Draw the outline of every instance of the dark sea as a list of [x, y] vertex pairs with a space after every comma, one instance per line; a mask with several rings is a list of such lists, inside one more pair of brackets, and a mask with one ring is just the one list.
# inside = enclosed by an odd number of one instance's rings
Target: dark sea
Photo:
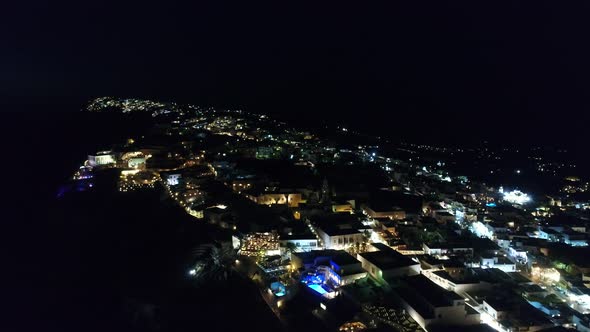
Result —
[[193, 262], [192, 251], [200, 244], [208, 240], [209, 226], [197, 223], [167, 199], [160, 189], [125, 195], [114, 191], [114, 179], [106, 177], [96, 183], [92, 190], [67, 194], [59, 199], [57, 193], [89, 154], [143, 133], [145, 127], [142, 119], [75, 112], [32, 112], [4, 113], [1, 129], [5, 156], [2, 160], [4, 216], [2, 220], [5, 250], [3, 274], [4, 283], [0, 331], [159, 331], [238, 330], [245, 326], [261, 331], [279, 330], [279, 324], [252, 284], [235, 276], [229, 282], [212, 284], [206, 287], [197, 287], [187, 276], [188, 267]]

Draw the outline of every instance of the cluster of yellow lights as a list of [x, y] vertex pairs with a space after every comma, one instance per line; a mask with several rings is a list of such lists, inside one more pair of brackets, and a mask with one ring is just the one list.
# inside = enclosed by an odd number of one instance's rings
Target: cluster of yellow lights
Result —
[[148, 188], [150, 189], [154, 188], [154, 184], [153, 183], [147, 184], [140, 184], [129, 181], [120, 181], [118, 186], [118, 190], [121, 192], [128, 192], [144, 188]]
[[547, 268], [533, 267], [532, 271], [531, 273], [534, 279], [539, 279], [543, 281], [556, 283], [560, 281], [560, 273], [554, 268]]
[[186, 202], [188, 202], [192, 201], [196, 198], [202, 197], [204, 193], [198, 190], [192, 189], [183, 193], [183, 196]]
[[[194, 199], [196, 197], [202, 196], [204, 192], [197, 190], [198, 186], [192, 184], [186, 187], [192, 188], [187, 192], [181, 193], [177, 191], [173, 192], [169, 185], [164, 182], [169, 195], [173, 199], [190, 215], [198, 219], [204, 219], [204, 214], [203, 210], [195, 210], [191, 208], [189, 201]], [[234, 225], [234, 230], [236, 229]]]
[[343, 324], [339, 329], [340, 332], [356, 332], [363, 331], [367, 329], [366, 325], [360, 322], [350, 322]]
[[248, 235], [245, 239], [244, 244], [241, 249], [241, 254], [248, 256], [256, 256], [261, 252], [259, 251], [278, 250], [279, 248], [279, 238], [277, 234], [271, 233], [253, 233]]
[[149, 189], [154, 188], [155, 182], [158, 181], [158, 177], [156, 175], [152, 175], [148, 178], [140, 178], [136, 176], [140, 171], [138, 170], [125, 170], [121, 172], [121, 174], [118, 183], [118, 190], [121, 192], [128, 192], [144, 188]]
[[569, 193], [571, 194], [579, 192], [582, 193], [586, 192], [590, 190], [590, 183], [586, 182], [588, 183], [582, 184], [566, 184], [562, 189], [563, 192]]
[[232, 186], [234, 191], [239, 191], [247, 189], [248, 189], [253, 185], [250, 183], [233, 183]]

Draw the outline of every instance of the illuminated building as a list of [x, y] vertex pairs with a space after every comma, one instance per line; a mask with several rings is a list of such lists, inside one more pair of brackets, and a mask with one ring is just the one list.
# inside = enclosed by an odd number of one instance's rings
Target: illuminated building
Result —
[[337, 213], [348, 213], [353, 214], [353, 213], [355, 206], [355, 202], [354, 200], [350, 200], [345, 202], [340, 202], [332, 204], [332, 212]]
[[476, 325], [480, 323], [480, 314], [465, 303], [465, 299], [454, 292], [443, 289], [421, 274], [403, 279], [402, 280], [402, 285], [398, 287], [394, 288], [394, 295], [399, 300], [406, 311], [423, 329], [428, 330], [436, 326], [457, 326]]
[[262, 205], [286, 205], [290, 207], [298, 207], [300, 203], [305, 203], [300, 193], [269, 193], [264, 192], [260, 193], [245, 194], [246, 196], [256, 203]]
[[494, 238], [494, 234], [493, 229], [489, 228], [487, 223], [485, 224], [481, 222], [477, 221], [472, 223], [471, 224], [469, 228], [471, 232], [478, 236], [478, 237], [483, 238], [493, 239]]
[[203, 219], [204, 217], [204, 211], [203, 209], [199, 209], [187, 208], [187, 212], [194, 217], [198, 219]]
[[252, 180], [248, 179], [241, 179], [239, 180], [233, 180], [231, 184], [232, 188], [232, 190], [239, 193], [240, 192], [251, 189], [254, 185]]
[[[426, 270], [422, 271], [422, 274], [441, 287], [445, 289], [456, 293], [462, 295], [466, 292], [485, 290], [491, 288], [491, 284], [487, 282], [483, 282], [478, 278], [470, 273], [466, 276], [467, 271], [471, 272], [474, 269], [467, 270], [463, 265], [458, 268], [453, 266], [445, 267], [444, 269], [438, 268], [431, 270]], [[452, 263], [448, 265], [457, 265]]]
[[118, 187], [119, 191], [123, 192], [127, 192], [143, 188], [154, 188], [155, 183], [159, 180], [159, 176], [155, 173], [148, 171], [141, 171], [138, 169], [133, 170], [122, 170], [119, 179], [118, 183]]
[[365, 236], [358, 229], [350, 228], [340, 228], [336, 226], [325, 226], [316, 228], [316, 230], [322, 241], [326, 249], [347, 249], [354, 245], [363, 243], [365, 240]]
[[473, 255], [473, 248], [465, 244], [457, 243], [445, 243], [431, 244], [423, 243], [423, 249], [425, 254], [434, 255], [454, 255], [459, 254], [471, 256]]
[[362, 204], [361, 207], [364, 213], [372, 218], [380, 219], [381, 218], [388, 218], [394, 220], [401, 220], [406, 218], [406, 212], [398, 207], [379, 205], [375, 205], [370, 206], [367, 204]]
[[139, 151], [135, 151], [133, 152], [129, 152], [125, 153], [121, 156], [121, 160], [123, 165], [120, 166], [125, 167], [127, 167], [135, 169], [145, 169], [146, 167], [146, 159], [147, 159], [152, 156], [151, 155], [145, 156], [143, 152]]
[[359, 332], [367, 330], [367, 328], [363, 323], [359, 322], [347, 322], [339, 327], [339, 332]]
[[493, 257], [482, 257], [480, 263], [481, 267], [490, 268], [496, 268], [505, 272], [516, 272], [516, 264], [505, 257], [501, 256], [499, 257], [495, 256]]
[[344, 251], [338, 250], [318, 250], [305, 253], [296, 253], [292, 254], [292, 261], [293, 267], [297, 269], [301, 268], [303, 262], [305, 262], [306, 269], [301, 275], [301, 282], [315, 292], [327, 298], [333, 298], [337, 293], [339, 287], [353, 283], [357, 280], [367, 277], [367, 272], [362, 268], [361, 263], [351, 255]]
[[279, 238], [277, 234], [273, 233], [252, 233], [248, 234], [242, 242], [242, 246], [240, 249], [240, 254], [247, 256], [256, 256], [263, 255], [265, 256], [280, 255]]
[[[563, 227], [544, 227], [546, 228], [541, 228], [535, 232], [536, 237], [541, 239], [545, 239], [552, 242], [562, 242], [571, 246], [586, 246], [588, 245], [585, 234], [581, 232], [576, 231], [571, 228], [567, 229]], [[585, 229], [585, 227], [577, 229]]]
[[488, 299], [483, 301], [483, 310], [488, 314], [495, 320], [501, 320], [506, 317], [508, 312], [511, 308], [511, 305], [509, 303], [502, 301], [498, 301], [494, 299]]
[[279, 241], [282, 247], [286, 247], [287, 243], [292, 243], [297, 249], [297, 251], [307, 251], [314, 250], [318, 248], [318, 241], [316, 237], [312, 235], [289, 235], [287, 236], [281, 236]]
[[110, 151], [102, 151], [100, 152], [99, 152], [95, 155], [89, 155], [88, 158], [88, 162], [89, 166], [95, 167], [96, 166], [100, 166], [115, 165], [117, 161], [116, 159], [116, 155]]
[[586, 246], [588, 245], [585, 234], [572, 230], [563, 230], [565, 231], [561, 232], [561, 237], [564, 243], [565, 243], [572, 246]]
[[332, 285], [332, 282], [329, 276], [331, 269], [326, 266], [319, 266], [304, 272], [301, 277], [301, 282], [306, 285], [309, 289], [325, 298], [329, 299], [334, 298], [337, 294], [335, 290]]
[[390, 278], [395, 277], [416, 275], [420, 273], [420, 263], [413, 260], [407, 256], [405, 256], [393, 249], [381, 243], [375, 243], [371, 245], [379, 250], [378, 251], [359, 253], [357, 256], [358, 260], [362, 263], [362, 267], [378, 280], [383, 281]]
[[533, 278], [542, 281], [550, 283], [555, 283], [559, 282], [561, 277], [559, 272], [554, 268], [543, 268], [536, 266], [532, 268], [531, 274]]
[[350, 284], [359, 279], [366, 277], [367, 273], [365, 269], [362, 268], [361, 262], [351, 255], [342, 251], [331, 257], [330, 264], [330, 270], [328, 276], [334, 283], [336, 285], [341, 286]]
[[361, 262], [348, 253], [342, 250], [315, 250], [307, 252], [296, 252], [291, 254], [291, 263], [294, 270], [316, 271], [313, 274], [317, 276], [317, 271], [322, 271], [322, 275], [323, 281], [330, 281], [333, 286], [340, 286], [352, 283], [358, 279], [366, 277], [366, 272], [362, 267]]
[[146, 165], [146, 158], [144, 157], [133, 157], [128, 160], [128, 167], [136, 169], [145, 169]]
[[447, 263], [443, 261], [444, 266], [422, 271], [422, 274], [438, 285], [447, 290], [452, 291], [462, 296], [473, 292], [480, 293], [486, 291], [491, 290], [498, 285], [505, 283], [511, 277], [503, 271], [493, 268], [486, 269], [480, 268], [466, 268], [463, 264], [456, 262]]
[[179, 184], [179, 181], [181, 177], [181, 174], [169, 174], [165, 176], [167, 184], [171, 186], [174, 186]]
[[307, 252], [297, 252], [291, 253], [291, 264], [294, 270], [310, 269], [318, 265], [328, 265], [331, 257], [336, 255], [342, 251], [327, 249], [325, 250], [314, 250]]
[[72, 180], [81, 180], [90, 179], [94, 177], [92, 173], [92, 167], [88, 166], [81, 166], [74, 174], [72, 178], [74, 179]]
[[507, 192], [503, 192], [503, 199], [508, 202], [521, 205], [525, 204], [531, 201], [531, 198], [526, 194], [518, 190], [512, 190], [514, 191]]
[[516, 249], [512, 247], [508, 247], [508, 254], [521, 264], [526, 264], [528, 261], [527, 250], [520, 249]]
[[483, 311], [481, 316], [482, 321], [492, 326], [501, 331], [537, 331], [546, 329], [554, 326], [553, 322], [546, 317], [545, 313], [533, 306], [528, 302], [521, 299], [513, 299], [502, 297], [488, 297], [483, 302], [482, 307]]

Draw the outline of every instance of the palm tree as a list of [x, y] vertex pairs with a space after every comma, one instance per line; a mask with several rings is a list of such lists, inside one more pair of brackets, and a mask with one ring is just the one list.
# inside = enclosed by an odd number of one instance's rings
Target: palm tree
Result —
[[286, 254], [288, 254], [290, 259], [291, 254], [297, 251], [297, 247], [294, 243], [290, 242], [287, 242], [286, 245], [285, 250]]
[[429, 232], [427, 231], [423, 233], [422, 232], [422, 236], [423, 242], [428, 243], [439, 243], [444, 241], [444, 238], [440, 232], [436, 231]]
[[226, 280], [233, 270], [233, 265], [236, 259], [236, 253], [234, 249], [230, 247], [226, 247], [218, 245], [211, 246], [210, 254], [199, 261], [195, 270], [195, 277], [199, 282], [210, 281], [217, 281]]
[[231, 273], [233, 265], [236, 259], [235, 252], [232, 248], [228, 247], [220, 247], [214, 246], [211, 255], [211, 260], [212, 264], [210, 273], [214, 276], [222, 277], [223, 280], [227, 279], [228, 273]]
[[370, 241], [371, 237], [371, 232], [367, 229], [366, 228], [363, 232], [363, 234], [367, 241]]

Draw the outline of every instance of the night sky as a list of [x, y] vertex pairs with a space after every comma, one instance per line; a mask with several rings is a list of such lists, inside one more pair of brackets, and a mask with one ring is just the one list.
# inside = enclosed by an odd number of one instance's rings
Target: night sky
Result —
[[[4, 8], [0, 25], [3, 45], [0, 54], [0, 95], [4, 110], [31, 109], [44, 112], [75, 110], [89, 98], [107, 95], [148, 98], [245, 109], [316, 121], [336, 121], [396, 137], [443, 141], [449, 137], [496, 138], [577, 144], [588, 121], [590, 63], [589, 28], [590, 5], [585, 1], [506, 1], [488, 6], [476, 1], [390, 2], [387, 6], [313, 5], [275, 3], [258, 5], [243, 0], [240, 5], [194, 3], [180, 5], [167, 1], [134, 3], [108, 0], [71, 2], [33, 1]], [[327, 114], [335, 110], [337, 118]]]
[[[276, 1], [262, 5], [243, 0], [231, 5], [220, 2], [187, 1], [181, 5], [173, 1], [77, 0], [16, 0], [3, 2], [0, 11], [0, 137], [3, 151], [3, 207], [3, 234], [8, 234], [6, 268], [8, 290], [3, 293], [4, 320], [0, 320], [0, 331], [54, 331], [107, 330], [103, 309], [119, 318], [119, 306], [110, 307], [103, 302], [109, 296], [121, 296], [101, 278], [119, 270], [95, 268], [93, 257], [106, 260], [103, 248], [117, 248], [101, 236], [111, 229], [97, 226], [96, 238], [85, 244], [95, 256], [77, 249], [91, 232], [81, 220], [68, 224], [54, 210], [56, 188], [68, 178], [87, 154], [111, 143], [115, 125], [106, 123], [78, 123], [74, 115], [89, 99], [102, 96], [146, 98], [248, 110], [313, 124], [343, 124], [360, 130], [410, 142], [476, 144], [484, 140], [504, 145], [557, 145], [574, 151], [588, 161], [590, 90], [590, 2], [573, 0], [529, 1], [385, 1], [385, 7], [368, 1], [340, 2], [329, 4]], [[97, 307], [94, 321], [76, 313]], [[64, 328], [63, 323], [85, 323], [84, 328]], [[71, 232], [62, 232], [66, 225], [73, 225]], [[104, 300], [96, 304], [93, 295]], [[78, 283], [68, 284], [74, 277]]]

